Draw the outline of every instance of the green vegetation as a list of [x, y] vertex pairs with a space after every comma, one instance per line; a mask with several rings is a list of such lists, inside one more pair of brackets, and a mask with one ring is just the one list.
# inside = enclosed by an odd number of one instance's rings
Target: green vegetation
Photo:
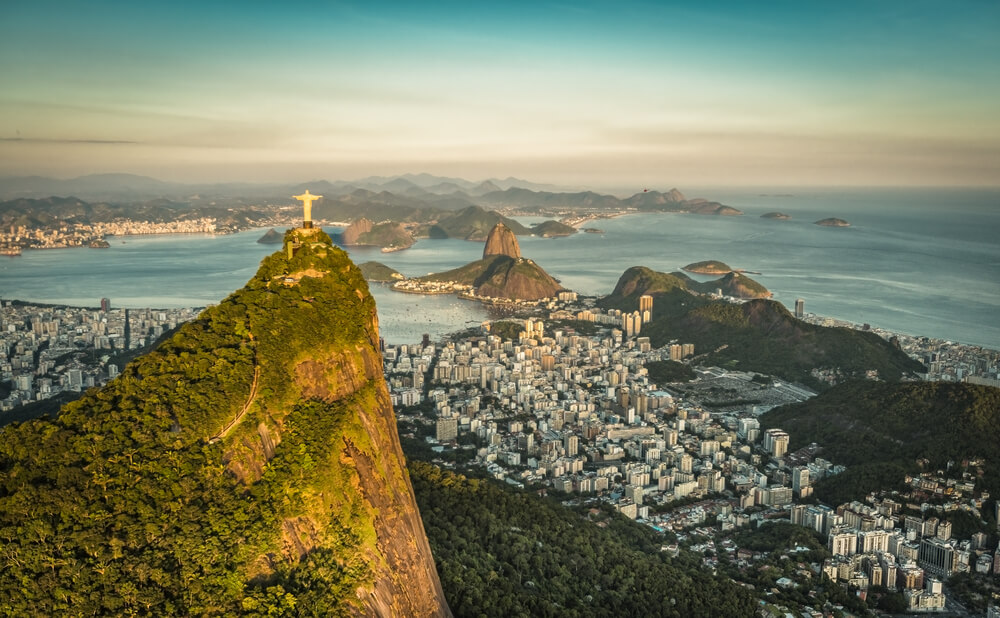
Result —
[[[599, 305], [606, 308], [616, 308], [625, 311], [634, 311], [638, 306], [638, 298], [643, 295], [651, 295], [655, 298], [676, 290], [686, 290], [693, 296], [700, 294], [713, 294], [720, 288], [725, 295], [741, 298], [768, 298], [772, 294], [762, 285], [749, 277], [733, 271], [718, 279], [700, 283], [681, 272], [666, 273], [658, 272], [643, 266], [636, 266], [626, 270], [619, 279], [613, 292], [599, 301]], [[719, 264], [728, 267], [720, 262], [701, 262], [700, 264]], [[658, 306], [654, 303], [654, 316], [659, 313]]]
[[695, 558], [687, 553], [673, 560], [658, 551], [663, 539], [650, 529], [620, 516], [605, 505], [577, 512], [527, 493], [516, 493], [487, 480], [469, 479], [422, 462], [410, 462], [411, 477], [449, 605], [456, 616], [750, 616], [756, 605], [750, 593], [723, 578], [716, 578], [700, 568]]
[[417, 280], [428, 281], [453, 281], [475, 287], [480, 295], [502, 298], [532, 300], [554, 296], [562, 287], [540, 267], [531, 260], [520, 258], [516, 259], [505, 255], [491, 255], [455, 269], [421, 277]]
[[534, 300], [542, 298], [554, 297], [562, 287], [538, 265], [529, 259], [515, 259], [504, 256], [497, 256], [504, 259], [494, 262], [498, 267], [487, 272], [484, 277], [477, 282], [477, 295], [501, 298], [527, 300]]
[[577, 229], [573, 227], [554, 220], [548, 220], [532, 226], [530, 230], [533, 235], [546, 237], [567, 236], [577, 233]]
[[[864, 374], [874, 369], [882, 380], [897, 381], [906, 374], [922, 371], [923, 367], [896, 347], [873, 333], [844, 328], [813, 325], [795, 319], [780, 303], [759, 299], [740, 304], [715, 301], [675, 288], [657, 296], [654, 301], [653, 322], [643, 328], [643, 334], [649, 336], [654, 346], [661, 346], [673, 340], [693, 343], [699, 355], [705, 354], [700, 363], [774, 375], [821, 390], [829, 387], [812, 375], [812, 369], [829, 369], [842, 379]], [[608, 304], [626, 302], [631, 296], [605, 298]]]
[[[358, 412], [378, 410], [376, 385], [360, 370], [357, 389], [322, 395], [323, 379], [304, 377], [296, 368], [331, 356], [347, 367], [360, 362], [351, 355], [361, 345], [371, 346], [374, 303], [357, 268], [318, 230], [303, 237], [292, 231], [285, 238], [302, 244], [290, 261], [282, 251], [264, 259], [256, 276], [243, 288], [181, 328], [154, 351], [129, 363], [116, 381], [67, 405], [57, 418], [7, 426], [0, 433], [0, 547], [4, 557], [4, 576], [0, 581], [0, 613], [12, 615], [111, 614], [196, 615], [219, 614], [276, 615], [301, 611], [322, 616], [357, 610], [356, 588], [370, 583], [382, 559], [375, 544], [375, 510], [358, 488], [358, 474], [340, 454], [349, 444], [355, 457], [374, 457], [375, 442]], [[227, 438], [208, 440], [244, 414]], [[387, 471], [386, 485], [402, 482]]]
[[376, 221], [424, 222], [451, 215], [451, 213], [421, 200], [384, 191], [377, 193], [364, 189], [358, 189], [349, 194], [338, 196], [328, 195], [313, 206], [313, 218], [318, 220], [323, 219], [334, 221], [355, 221], [362, 218], [366, 218]]
[[519, 335], [525, 330], [524, 323], [506, 320], [502, 321], [493, 322], [490, 327], [490, 334], [500, 337], [503, 341], [518, 341]]
[[821, 562], [831, 555], [826, 549], [825, 540], [821, 534], [809, 528], [786, 522], [779, 521], [758, 526], [757, 528], [742, 530], [733, 535], [732, 539], [739, 547], [758, 552], [768, 553], [777, 556], [800, 547], [805, 549], [801, 558], [807, 562]]
[[[763, 559], [754, 561], [752, 567], [741, 569], [720, 554], [720, 572], [736, 580], [752, 586], [757, 590], [768, 591], [767, 599], [772, 603], [794, 607], [822, 607], [828, 603], [840, 605], [860, 615], [869, 615], [866, 603], [825, 576], [818, 577], [809, 570], [808, 564], [822, 561], [830, 556], [821, 535], [813, 530], [786, 522], [775, 522], [761, 525], [755, 528], [741, 530], [733, 534], [732, 539], [739, 548], [765, 554]], [[777, 580], [784, 577], [794, 582], [790, 587], [778, 587]]]
[[491, 275], [493, 271], [505, 265], [507, 261], [513, 261], [509, 257], [501, 255], [493, 255], [472, 262], [457, 268], [416, 278], [421, 281], [438, 281], [443, 282], [452, 281], [468, 285], [477, 285]]
[[[615, 308], [624, 311], [635, 311], [638, 307], [639, 297], [643, 295], [661, 296], [674, 290], [687, 290], [689, 285], [695, 281], [682, 273], [662, 273], [643, 266], [634, 266], [626, 270], [619, 279], [613, 292], [599, 301], [598, 305], [604, 308]], [[654, 304], [654, 315], [659, 312], [658, 299]]]
[[647, 362], [645, 365], [650, 379], [657, 384], [663, 384], [681, 382], [689, 382], [697, 377], [695, 373], [688, 365], [672, 360]]
[[398, 249], [407, 248], [413, 245], [414, 241], [413, 237], [400, 223], [388, 221], [374, 225], [370, 231], [360, 234], [355, 244], [376, 246], [386, 248], [394, 248]]
[[[833, 504], [861, 498], [872, 490], [898, 488], [907, 473], [948, 468], [948, 463], [976, 457], [984, 459], [982, 485], [994, 496], [1000, 491], [1000, 389], [959, 383], [924, 382], [891, 384], [872, 382], [853, 382], [837, 386], [808, 401], [779, 407], [761, 416], [762, 429], [780, 427], [791, 434], [790, 451], [814, 442], [824, 447], [824, 456], [849, 468], [845, 472], [816, 484], [817, 498]], [[927, 460], [922, 469], [919, 459]]]
[[469, 240], [484, 241], [495, 225], [502, 222], [516, 235], [522, 235], [531, 234], [530, 230], [516, 221], [503, 216], [494, 211], [488, 211], [478, 206], [472, 206], [450, 215], [439, 218], [436, 224], [430, 225], [426, 230], [426, 235], [432, 238], [457, 238]]
[[724, 274], [732, 272], [732, 268], [723, 262], [715, 260], [709, 260], [707, 261], [702, 261], [689, 264], [683, 267], [683, 270], [700, 274]]
[[369, 261], [358, 265], [363, 277], [368, 281], [373, 282], [392, 282], [406, 278], [403, 275], [394, 269], [378, 261]]
[[718, 279], [702, 283], [694, 282], [690, 283], [688, 288], [703, 294], [714, 294], [717, 290], [721, 290], [723, 295], [744, 299], [759, 298], [768, 298], [773, 295], [766, 287], [748, 276], [735, 272], [731, 272]]
[[966, 609], [979, 614], [984, 614], [989, 604], [995, 602], [995, 598], [1000, 597], [1000, 575], [971, 573], [956, 573], [947, 582], [949, 591], [958, 596]]

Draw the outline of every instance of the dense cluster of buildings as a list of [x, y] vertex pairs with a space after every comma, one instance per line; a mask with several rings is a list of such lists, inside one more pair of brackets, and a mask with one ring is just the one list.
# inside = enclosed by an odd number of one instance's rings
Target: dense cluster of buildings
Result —
[[47, 399], [65, 391], [81, 392], [87, 388], [101, 385], [117, 375], [121, 367], [110, 361], [121, 353], [147, 345], [165, 332], [194, 317], [197, 311], [190, 309], [112, 309], [108, 299], [101, 299], [101, 309], [40, 306], [2, 301], [0, 310], [0, 414], [26, 403]]
[[[653, 383], [645, 366], [650, 361], [687, 358], [695, 353], [692, 346], [679, 341], [655, 350], [639, 332], [653, 310], [648, 305], [643, 313], [602, 312], [590, 307], [575, 312], [569, 300], [549, 304], [550, 318], [586, 320], [605, 327], [586, 337], [567, 327], [548, 330], [543, 320], [527, 318], [517, 339], [505, 339], [491, 333], [487, 323], [480, 334], [441, 344], [387, 346], [384, 351], [385, 370], [400, 417], [424, 424], [428, 440], [447, 463], [451, 451], [474, 451], [472, 462], [495, 477], [518, 486], [542, 487], [576, 496], [570, 500], [603, 500], [625, 515], [661, 530], [686, 531], [711, 521], [714, 532], [725, 532], [755, 522], [787, 521], [816, 530], [827, 538], [832, 558], [811, 568], [863, 595], [871, 588], [901, 590], [911, 611], [937, 611], [945, 608], [941, 582], [954, 572], [993, 572], [1000, 563], [986, 547], [985, 535], [959, 540], [951, 537], [951, 524], [942, 519], [901, 515], [903, 505], [886, 498], [832, 508], [809, 503], [815, 481], [844, 470], [819, 456], [822, 450], [817, 444], [789, 453], [790, 435], [780, 429], [761, 430], [757, 416], [774, 405], [807, 399], [814, 393], [779, 381], [754, 380], [754, 375], [712, 368], [699, 371], [699, 382], [722, 379], [743, 384], [747, 392], [766, 392], [770, 406], [748, 405], [709, 410], [697, 400]], [[910, 480], [917, 489], [954, 500], [954, 508], [981, 508], [985, 495], [977, 493], [974, 480], [956, 481], [926, 475]], [[626, 334], [632, 317], [633, 335]]]
[[[692, 344], [679, 340], [655, 349], [641, 331], [654, 312], [652, 297], [642, 297], [638, 312], [597, 309], [592, 301], [566, 292], [538, 304], [547, 317], [520, 320], [520, 333], [498, 333], [486, 322], [478, 333], [443, 342], [383, 346], [384, 369], [399, 419], [420, 431], [445, 464], [457, 452], [495, 478], [517, 486], [559, 492], [572, 501], [603, 501], [628, 517], [662, 531], [704, 537], [705, 566], [717, 565], [716, 541], [746, 569], [760, 556], [733, 546], [724, 533], [752, 524], [786, 521], [812, 529], [824, 537], [832, 558], [806, 567], [809, 577], [825, 576], [864, 596], [870, 589], [900, 590], [911, 611], [941, 611], [946, 601], [941, 582], [956, 572], [1000, 574], [1000, 555], [989, 548], [985, 534], [956, 539], [946, 512], [963, 509], [980, 519], [987, 495], [976, 486], [975, 474], [964, 478], [929, 473], [905, 479], [912, 490], [831, 507], [810, 501], [815, 481], [844, 470], [821, 456], [822, 448], [815, 444], [790, 452], [791, 435], [777, 428], [762, 429], [757, 416], [774, 406], [810, 398], [813, 392], [776, 379], [715, 368], [699, 368], [692, 387], [657, 385], [646, 366], [654, 361], [691, 359], [696, 352]], [[5, 384], [0, 410], [105, 383], [121, 369], [109, 360], [119, 352], [140, 347], [196, 314], [193, 310], [113, 310], [105, 298], [100, 309], [31, 306], [5, 302], [0, 310], [0, 384]], [[921, 338], [899, 338], [904, 349], [927, 362], [936, 375], [951, 375], [956, 379], [995, 379], [998, 358], [995, 352]], [[718, 393], [733, 393], [734, 405], [706, 405]], [[84, 349], [98, 352], [99, 361], [77, 354]], [[784, 577], [781, 588], [804, 585]], [[580, 321], [593, 325], [584, 336]]]
[[[951, 522], [931, 514], [903, 514], [904, 504], [894, 499], [871, 496], [867, 503], [852, 502], [833, 509], [820, 505], [797, 505], [791, 508], [791, 522], [812, 528], [826, 536], [832, 557], [823, 563], [823, 572], [833, 581], [843, 582], [863, 592], [876, 587], [901, 590], [911, 611], [935, 611], [944, 609], [946, 601], [941, 582], [957, 572], [1000, 573], [1000, 556], [987, 548], [988, 535], [980, 532], [967, 539], [955, 539]], [[966, 487], [970, 504], [982, 503], [982, 496], [972, 497], [973, 487]], [[944, 508], [956, 508], [965, 503], [957, 496], [957, 502], [946, 504]]]
[[416, 279], [406, 279], [393, 283], [392, 289], [405, 293], [428, 294], [448, 294], [468, 292], [472, 290], [473, 286], [452, 281], [427, 281]]
[[8, 252], [17, 251], [21, 249], [47, 249], [85, 246], [110, 236], [191, 233], [218, 233], [215, 218], [204, 217], [190, 220], [163, 222], [156, 222], [124, 220], [83, 224], [71, 224], [63, 223], [54, 228], [27, 228], [23, 226], [12, 226], [0, 231], [0, 247]]

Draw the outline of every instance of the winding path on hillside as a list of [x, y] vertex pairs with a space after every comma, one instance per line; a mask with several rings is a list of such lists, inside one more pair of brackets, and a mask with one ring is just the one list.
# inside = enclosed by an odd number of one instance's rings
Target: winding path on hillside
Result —
[[[254, 354], [254, 373], [252, 382], [250, 392], [246, 401], [239, 413], [218, 433], [209, 440], [209, 443], [214, 443], [226, 437], [232, 429], [238, 425], [248, 411], [255, 400], [258, 390], [261, 368]], [[250, 333], [250, 341], [253, 342], [253, 337]]]

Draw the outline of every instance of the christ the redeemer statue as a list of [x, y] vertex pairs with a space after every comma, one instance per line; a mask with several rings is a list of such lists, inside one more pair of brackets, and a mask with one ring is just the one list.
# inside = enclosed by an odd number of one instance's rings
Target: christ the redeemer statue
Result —
[[313, 228], [311, 217], [312, 202], [321, 198], [324, 196], [310, 194], [308, 190], [302, 195], [293, 196], [294, 198], [303, 202], [304, 210], [303, 228]]

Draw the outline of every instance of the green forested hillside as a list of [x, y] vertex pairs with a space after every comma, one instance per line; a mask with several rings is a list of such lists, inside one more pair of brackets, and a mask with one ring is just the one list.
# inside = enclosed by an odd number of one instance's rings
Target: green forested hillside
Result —
[[[374, 347], [374, 304], [360, 273], [320, 230], [290, 232], [285, 239], [301, 243], [294, 259], [280, 252], [265, 258], [256, 276], [245, 287], [204, 312], [152, 352], [129, 363], [117, 379], [67, 405], [57, 418], [9, 425], [0, 432], [0, 615], [274, 615], [298, 612], [317, 615], [367, 611], [358, 590], [381, 586], [389, 560], [375, 535], [383, 513], [407, 513], [407, 504], [384, 500], [381, 490], [403, 496], [409, 492], [391, 416]], [[417, 583], [433, 596], [435, 587], [422, 580]], [[379, 467], [358, 469], [377, 457]]]
[[358, 267], [366, 280], [373, 282], [394, 282], [405, 278], [403, 275], [394, 269], [378, 261], [369, 261], [358, 265]]
[[518, 235], [531, 234], [530, 230], [514, 220], [503, 216], [494, 211], [488, 211], [478, 206], [471, 206], [460, 211], [440, 217], [436, 223], [427, 227], [425, 233], [431, 238], [457, 238], [476, 241], [486, 240], [488, 234], [498, 223], [502, 223]]
[[577, 229], [573, 227], [554, 220], [548, 220], [541, 223], [534, 225], [530, 229], [531, 233], [538, 236], [550, 237], [571, 235], [577, 233]]
[[[696, 284], [683, 273], [660, 273], [644, 267], [633, 267], [624, 272], [612, 294], [598, 301], [602, 307], [636, 311], [640, 295], [651, 294], [654, 299], [651, 323], [642, 327], [642, 334], [649, 336], [654, 346], [662, 346], [673, 340], [694, 344], [701, 364], [771, 374], [821, 390], [829, 386], [811, 375], [814, 368], [835, 371], [840, 380], [863, 375], [873, 369], [882, 380], [896, 381], [905, 375], [924, 370], [923, 366], [874, 333], [839, 327], [823, 327], [798, 320], [776, 301], [757, 299], [738, 304], [716, 300], [704, 295], [693, 293], [714, 286], [715, 282]], [[730, 279], [759, 293], [758, 284], [747, 277], [729, 274]]]
[[533, 300], [555, 296], [562, 288], [554, 279], [533, 261], [522, 258], [514, 258], [504, 255], [491, 255], [454, 269], [417, 278], [426, 281], [452, 281], [474, 286], [480, 295], [504, 298]]
[[754, 300], [739, 304], [716, 301], [689, 308], [680, 301], [691, 302], [680, 295], [684, 292], [674, 292], [675, 302], [654, 303], [654, 322], [642, 329], [655, 345], [662, 345], [674, 339], [695, 344], [697, 354], [707, 354], [702, 363], [742, 370], [750, 370], [773, 375], [821, 389], [828, 387], [810, 374], [813, 369], [827, 369], [838, 372], [840, 378], [863, 377], [868, 370], [875, 370], [882, 380], [896, 381], [908, 373], [922, 371], [922, 365], [876, 334], [842, 327], [825, 327], [806, 323], [793, 317], [780, 303], [768, 300]]
[[[662, 273], [643, 266], [635, 266], [628, 269], [623, 273], [611, 294], [601, 299], [599, 303], [602, 307], [632, 311], [637, 308], [639, 296], [650, 295], [655, 298], [676, 290], [682, 290], [709, 295], [721, 290], [724, 295], [740, 298], [766, 298], [771, 296], [771, 292], [758, 282], [747, 276], [736, 272], [730, 272], [719, 278], [704, 282], [698, 282], [682, 272]], [[707, 303], [709, 299], [702, 299], [702, 304]]]
[[521, 494], [500, 488], [492, 481], [469, 479], [421, 462], [410, 462], [411, 477], [450, 607], [457, 616], [607, 616], [715, 617], [753, 615], [756, 602], [747, 590], [700, 569], [697, 559], [684, 555], [671, 560], [658, 550], [664, 539], [648, 528], [601, 507], [593, 515], [584, 508], [577, 512], [528, 494]]
[[861, 498], [871, 490], [898, 486], [905, 474], [920, 471], [917, 459], [926, 459], [925, 469], [946, 469], [949, 460], [955, 462], [978, 457], [984, 460], [984, 482], [992, 495], [1000, 494], [1000, 389], [961, 383], [917, 382], [892, 384], [872, 382], [853, 382], [837, 386], [808, 401], [774, 409], [761, 417], [762, 428], [780, 427], [790, 433], [792, 450], [815, 441], [824, 447], [824, 457], [847, 466], [847, 471], [819, 485], [816, 495], [832, 503]]

